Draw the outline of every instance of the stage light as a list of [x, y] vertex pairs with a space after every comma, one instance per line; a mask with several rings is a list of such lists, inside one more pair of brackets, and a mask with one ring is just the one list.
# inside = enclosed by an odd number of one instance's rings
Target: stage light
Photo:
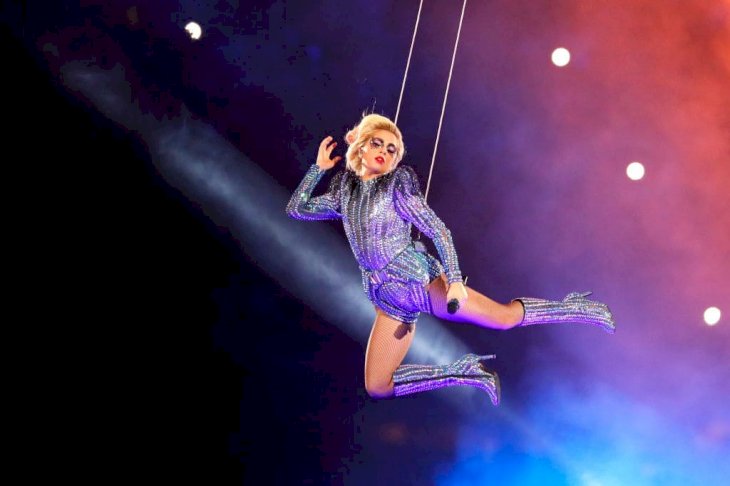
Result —
[[713, 326], [717, 324], [721, 317], [721, 312], [719, 308], [715, 307], [710, 307], [705, 310], [704, 315], [704, 319], [705, 323], [709, 326]]
[[185, 29], [193, 40], [197, 40], [201, 37], [202, 33], [202, 29], [200, 25], [195, 22], [190, 21], [185, 27]]
[[567, 65], [570, 61], [570, 52], [565, 48], [556, 48], [552, 53], [551, 57], [553, 64], [559, 67], [563, 67]]
[[634, 161], [629, 164], [626, 169], [626, 173], [628, 177], [632, 180], [636, 181], [642, 179], [645, 174], [645, 169], [643, 165], [639, 162]]

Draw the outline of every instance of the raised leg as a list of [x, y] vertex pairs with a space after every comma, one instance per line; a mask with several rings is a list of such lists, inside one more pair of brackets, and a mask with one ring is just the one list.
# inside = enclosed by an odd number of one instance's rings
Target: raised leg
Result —
[[616, 326], [615, 320], [608, 306], [601, 302], [588, 300], [589, 292], [572, 292], [559, 302], [536, 298], [524, 297], [516, 299], [505, 305], [496, 302], [476, 291], [467, 287], [468, 298], [465, 302], [461, 302], [457, 311], [453, 314], [448, 312], [446, 295], [448, 288], [447, 280], [443, 274], [431, 282], [428, 291], [434, 315], [445, 320], [473, 323], [484, 327], [496, 329], [508, 329], [518, 326], [525, 326], [537, 324], [580, 323], [596, 325], [610, 333], [614, 333]]
[[448, 288], [448, 284], [444, 274], [435, 279], [431, 283], [428, 290], [434, 315], [442, 319], [459, 322], [466, 322], [493, 329], [509, 329], [519, 325], [522, 321], [524, 313], [522, 303], [515, 301], [506, 304], [501, 304], [485, 296], [472, 288], [467, 287], [468, 299], [462, 303], [456, 313], [450, 314], [447, 310], [446, 296]]

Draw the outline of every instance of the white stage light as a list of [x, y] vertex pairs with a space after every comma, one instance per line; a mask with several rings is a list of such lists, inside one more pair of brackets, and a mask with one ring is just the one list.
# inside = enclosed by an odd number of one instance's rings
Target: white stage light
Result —
[[629, 164], [626, 169], [626, 173], [628, 177], [632, 180], [636, 181], [642, 179], [645, 174], [645, 169], [643, 165], [639, 162], [634, 161]]
[[552, 53], [551, 57], [553, 64], [559, 67], [563, 67], [567, 65], [570, 61], [570, 52], [565, 48], [560, 47], [554, 50]]
[[710, 307], [705, 310], [704, 315], [704, 319], [705, 323], [709, 326], [713, 326], [717, 324], [721, 317], [721, 312], [719, 308], [715, 307]]
[[193, 40], [197, 40], [201, 37], [202, 33], [202, 29], [200, 25], [195, 22], [191, 21], [185, 27], [185, 29]]

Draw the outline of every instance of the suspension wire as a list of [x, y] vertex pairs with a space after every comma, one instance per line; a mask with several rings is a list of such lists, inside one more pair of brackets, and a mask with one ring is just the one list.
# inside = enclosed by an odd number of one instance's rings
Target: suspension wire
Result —
[[451, 63], [447, 84], [444, 96], [440, 118], [432, 158], [424, 199], [427, 200], [437, 151], [445, 110], [451, 80], [462, 26], [467, 0], [464, 0], [455, 43]]
[[420, 0], [419, 7], [413, 33], [412, 40], [408, 56], [401, 89], [396, 112], [394, 122], [397, 125], [398, 118], [408, 73], [413, 50], [414, 46], [422, 9], [423, 4], [423, 0]]
[[[431, 182], [436, 155], [440, 138], [440, 133], [442, 126], [451, 80], [463, 22], [467, 0], [464, 0], [463, 3], [451, 63], [440, 116], [432, 158], [424, 199], [427, 200]], [[410, 64], [415, 42], [423, 4], [423, 0], [420, 0], [419, 7], [413, 33], [412, 39], [405, 70], [394, 121], [397, 126], [397, 124], [399, 114]], [[425, 248], [420, 241], [421, 232], [417, 231], [416, 245], [425, 251]], [[466, 278], [463, 282], [466, 283]]]

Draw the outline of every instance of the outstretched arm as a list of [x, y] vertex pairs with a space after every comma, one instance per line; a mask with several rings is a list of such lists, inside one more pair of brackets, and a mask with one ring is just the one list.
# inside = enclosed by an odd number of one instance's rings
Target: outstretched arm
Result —
[[328, 191], [323, 196], [311, 197], [312, 192], [324, 173], [335, 165], [341, 159], [340, 155], [331, 159], [331, 152], [338, 143], [332, 142], [332, 137], [326, 137], [320, 144], [317, 162], [310, 167], [286, 206], [286, 212], [291, 218], [306, 220], [316, 220], [337, 219], [341, 218], [340, 207], [340, 187], [342, 172], [335, 175], [330, 184]]

